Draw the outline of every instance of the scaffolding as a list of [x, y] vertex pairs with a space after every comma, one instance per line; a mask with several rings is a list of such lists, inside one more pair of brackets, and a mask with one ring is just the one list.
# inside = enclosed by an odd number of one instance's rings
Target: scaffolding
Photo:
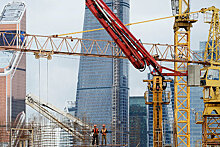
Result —
[[[52, 122], [40, 115], [35, 115], [37, 116], [34, 116], [30, 119], [28, 121], [22, 128], [17, 128], [13, 126], [13, 124], [5, 122], [1, 122], [0, 125], [0, 146], [3, 147], [9, 147], [7, 146], [16, 147], [14, 146], [12, 145], [15, 140], [18, 140], [18, 144], [15, 146], [18, 147], [36, 147], [34, 146], [41, 147], [46, 147], [75, 146], [82, 146], [86, 147], [88, 146], [92, 146], [91, 141], [92, 143], [92, 137], [87, 138], [89, 142], [89, 144], [83, 144], [73, 140], [77, 140], [73, 136], [72, 140], [61, 142], [63, 137], [70, 137], [72, 136], [66, 134], [62, 135], [63, 134], [62, 129]], [[107, 146], [129, 146], [126, 144], [122, 145], [118, 144], [107, 144]], [[19, 137], [13, 135], [15, 131], [21, 131]], [[99, 135], [99, 141], [101, 144], [101, 135]], [[102, 124], [98, 124], [99, 127]], [[118, 135], [121, 132], [117, 132]], [[107, 134], [107, 138], [108, 136], [110, 134]]]

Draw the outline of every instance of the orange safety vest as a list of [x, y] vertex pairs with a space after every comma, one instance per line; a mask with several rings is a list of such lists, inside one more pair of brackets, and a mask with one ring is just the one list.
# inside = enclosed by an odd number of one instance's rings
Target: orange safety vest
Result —
[[93, 130], [94, 133], [98, 134], [98, 128], [94, 129]]
[[106, 136], [106, 128], [104, 129], [102, 129], [102, 135]]

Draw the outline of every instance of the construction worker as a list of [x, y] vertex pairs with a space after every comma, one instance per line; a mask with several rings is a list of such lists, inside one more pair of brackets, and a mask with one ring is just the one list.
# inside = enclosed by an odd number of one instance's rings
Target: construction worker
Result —
[[105, 138], [105, 146], [107, 143], [107, 139], [106, 135], [108, 135], [105, 133], [108, 133], [107, 129], [105, 128], [105, 124], [103, 124], [103, 127], [101, 131], [102, 135], [102, 144], [103, 146], [103, 141]]
[[95, 126], [94, 124], [94, 129], [92, 131], [93, 135], [93, 139], [92, 144], [93, 146], [95, 144], [95, 140], [96, 141], [96, 145], [99, 145], [99, 142], [98, 137], [99, 139], [98, 135], [99, 131], [96, 124]]

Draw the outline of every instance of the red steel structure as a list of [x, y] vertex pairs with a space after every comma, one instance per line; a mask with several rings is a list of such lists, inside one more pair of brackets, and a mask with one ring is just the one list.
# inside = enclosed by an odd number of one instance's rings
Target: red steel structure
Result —
[[[157, 62], [149, 53], [144, 47], [141, 42], [136, 39], [133, 35], [125, 26], [119, 19], [110, 9], [102, 0], [86, 0], [86, 4], [87, 6], [97, 19], [102, 25], [112, 38], [115, 42], [120, 48], [136, 69], [144, 70], [147, 66], [151, 65], [157, 73], [159, 75], [164, 78], [164, 76], [176, 76], [181, 75], [183, 76], [188, 74], [186, 73], [182, 73], [160, 65]], [[163, 73], [162, 71], [163, 69], [167, 70], [173, 72], [171, 73]]]

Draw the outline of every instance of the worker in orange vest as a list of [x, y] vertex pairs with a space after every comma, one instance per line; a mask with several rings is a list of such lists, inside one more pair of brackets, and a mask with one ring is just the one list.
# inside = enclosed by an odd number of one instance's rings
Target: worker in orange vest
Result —
[[93, 135], [93, 139], [92, 144], [93, 146], [95, 144], [95, 140], [96, 141], [96, 145], [99, 145], [99, 142], [98, 137], [99, 139], [98, 135], [99, 131], [96, 124], [95, 126], [94, 124], [94, 129], [92, 131]]
[[105, 133], [108, 133], [107, 129], [105, 128], [105, 124], [103, 124], [103, 127], [101, 131], [102, 135], [102, 146], [103, 144], [103, 140], [105, 140], [105, 146], [107, 143], [107, 139], [106, 135], [108, 135]]

